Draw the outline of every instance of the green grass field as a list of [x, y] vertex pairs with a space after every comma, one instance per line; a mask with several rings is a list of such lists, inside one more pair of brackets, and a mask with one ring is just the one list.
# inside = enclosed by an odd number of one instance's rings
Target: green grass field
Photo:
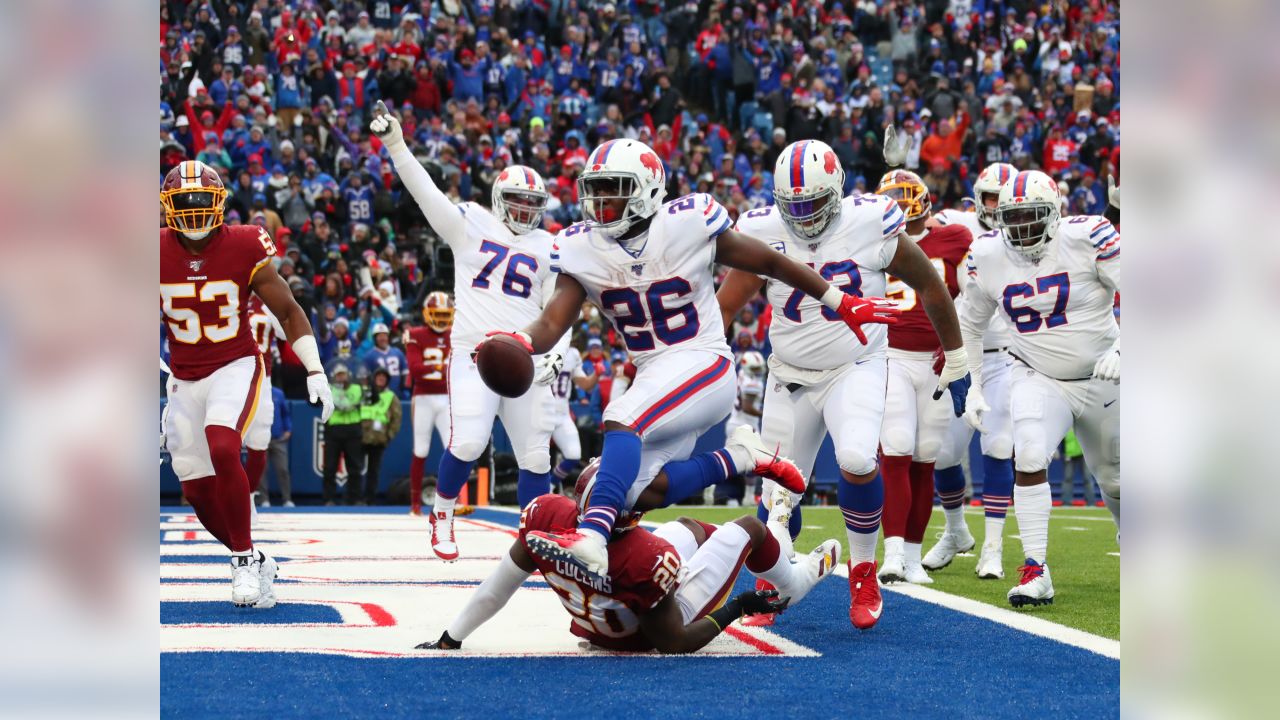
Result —
[[[1048, 563], [1052, 571], [1055, 593], [1054, 605], [1021, 610], [1058, 623], [1118, 641], [1120, 632], [1120, 571], [1116, 531], [1109, 512], [1100, 508], [1054, 508], [1051, 514]], [[1011, 510], [1005, 528], [1004, 557], [1005, 580], [979, 580], [974, 572], [984, 533], [984, 517], [979, 509], [967, 509], [966, 519], [978, 545], [971, 555], [959, 555], [948, 568], [930, 574], [935, 581], [930, 588], [1007, 608], [1006, 592], [1017, 582], [1017, 568], [1023, 561], [1016, 520]], [[842, 518], [837, 507], [804, 506], [804, 530], [794, 545], [797, 552], [807, 552], [824, 539], [835, 537], [841, 541], [844, 558], [848, 551]], [[741, 508], [689, 506], [668, 508], [646, 513], [645, 521], [662, 522], [684, 515], [715, 523], [724, 523], [753, 510]], [[945, 525], [941, 509], [935, 508], [924, 542], [924, 553], [930, 549]]]

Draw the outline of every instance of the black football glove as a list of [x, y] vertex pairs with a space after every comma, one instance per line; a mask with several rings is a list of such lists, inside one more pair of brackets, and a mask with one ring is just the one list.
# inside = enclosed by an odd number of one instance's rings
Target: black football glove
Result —
[[761, 614], [780, 613], [784, 611], [789, 604], [790, 598], [779, 598], [778, 590], [754, 590], [742, 593], [733, 600], [740, 605], [742, 616]]
[[428, 641], [415, 646], [415, 649], [432, 650], [456, 650], [461, 649], [463, 643], [450, 637], [446, 630], [437, 641]]

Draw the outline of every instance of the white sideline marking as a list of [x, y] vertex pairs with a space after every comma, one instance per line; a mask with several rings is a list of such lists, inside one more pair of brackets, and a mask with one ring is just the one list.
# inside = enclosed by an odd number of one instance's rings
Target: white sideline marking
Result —
[[[978, 617], [1024, 632], [1090, 651], [1108, 658], [1120, 660], [1120, 642], [1056, 623], [1040, 617], [990, 605], [986, 603], [926, 587], [904, 583], [881, 585], [882, 590], [886, 590]], [[836, 575], [848, 577], [847, 565], [836, 569]]]
[[1064, 530], [1080, 532], [1085, 532], [1089, 531], [1089, 528], [1082, 527], [1076, 526], [1067, 526], [1063, 528]]

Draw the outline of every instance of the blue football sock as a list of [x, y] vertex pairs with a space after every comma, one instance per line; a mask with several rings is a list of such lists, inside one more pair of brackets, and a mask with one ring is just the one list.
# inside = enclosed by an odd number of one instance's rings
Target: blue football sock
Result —
[[530, 502], [540, 496], [546, 494], [550, 491], [550, 473], [536, 473], [521, 468], [518, 474], [517, 497], [520, 508], [523, 509]]
[[668, 463], [661, 469], [667, 479], [667, 486], [664, 498], [664, 506], [673, 505], [694, 495], [711, 486], [727, 480], [732, 474], [733, 463], [724, 448], [713, 452], [703, 453], [685, 460]]
[[468, 480], [473, 461], [464, 461], [456, 457], [446, 449], [441, 459], [438, 472], [437, 494], [442, 497], [448, 499], [456, 498]]
[[580, 460], [576, 459], [563, 459], [552, 471], [558, 482], [561, 482], [580, 465]]
[[850, 561], [855, 566], [863, 562], [874, 561], [884, 502], [884, 487], [883, 480], [878, 474], [871, 482], [860, 484], [854, 484], [843, 478], [838, 482], [838, 500], [846, 527]]
[[579, 529], [599, 533], [607, 541], [611, 534], [618, 515], [624, 506], [627, 494], [634, 483], [639, 472], [642, 443], [639, 435], [628, 431], [610, 431], [605, 433], [600, 464], [586, 510], [579, 524]]
[[983, 455], [982, 459], [985, 478], [983, 490], [983, 501], [986, 517], [993, 518], [1004, 518], [1011, 503], [1014, 481], [1014, 471], [1012, 459], [999, 459]]
[[935, 468], [935, 486], [944, 509], [961, 507], [964, 501], [965, 481], [963, 470], [959, 464], [948, 468]]

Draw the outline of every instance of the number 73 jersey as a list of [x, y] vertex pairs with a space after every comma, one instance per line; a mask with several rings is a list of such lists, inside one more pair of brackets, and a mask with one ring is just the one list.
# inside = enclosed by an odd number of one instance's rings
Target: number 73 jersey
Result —
[[161, 308], [170, 342], [170, 366], [175, 378], [189, 381], [201, 379], [237, 359], [257, 355], [259, 350], [251, 332], [248, 316], [251, 283], [255, 274], [275, 257], [276, 249], [265, 229], [251, 225], [223, 225], [213, 231], [204, 251], [200, 255], [191, 254], [181, 243], [176, 233], [168, 228], [161, 229], [160, 286]]
[[967, 345], [980, 337], [993, 313], [1003, 314], [1011, 326], [1011, 352], [1032, 368], [1054, 379], [1073, 380], [1089, 378], [1097, 361], [1119, 337], [1119, 327], [1113, 313], [1114, 297], [1120, 286], [1120, 236], [1108, 220], [1098, 216], [1077, 216], [1063, 219], [1042, 258], [1035, 264], [1007, 247], [999, 231], [980, 236], [973, 244], [967, 271], [970, 279], [961, 308], [960, 321]]

